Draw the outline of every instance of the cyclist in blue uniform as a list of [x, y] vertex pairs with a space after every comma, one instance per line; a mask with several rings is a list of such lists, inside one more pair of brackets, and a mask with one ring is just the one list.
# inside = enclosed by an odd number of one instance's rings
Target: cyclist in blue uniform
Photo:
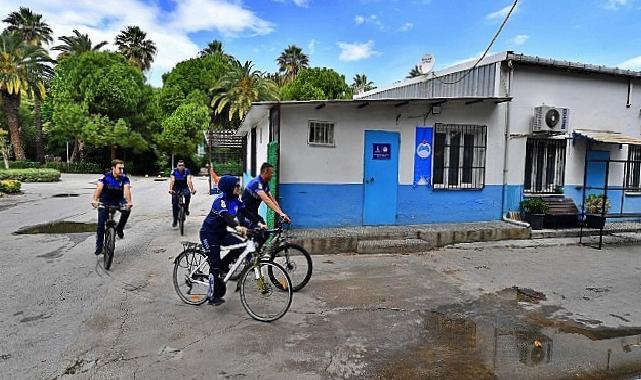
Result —
[[221, 194], [214, 200], [211, 210], [203, 222], [200, 232], [200, 240], [207, 253], [210, 268], [208, 298], [209, 304], [218, 305], [224, 303], [223, 294], [223, 285], [220, 276], [222, 272], [227, 271], [230, 264], [242, 253], [243, 249], [236, 250], [228, 253], [223, 263], [220, 256], [220, 246], [238, 244], [243, 241], [227, 230], [227, 226], [233, 228], [242, 236], [247, 233], [247, 227], [257, 226], [264, 227], [256, 215], [248, 211], [240, 200], [239, 195], [241, 190], [239, 179], [233, 176], [225, 175], [220, 178], [218, 184]]
[[[126, 210], [120, 210], [121, 216], [116, 227], [116, 233], [120, 239], [124, 238], [124, 228], [130, 214], [130, 210], [133, 205], [129, 178], [124, 173], [124, 162], [120, 160], [113, 160], [111, 163], [111, 171], [107, 172], [99, 179], [91, 202], [93, 207], [98, 207], [100, 202], [106, 206], [126, 206]], [[96, 238], [96, 247], [95, 254], [100, 255], [103, 250], [105, 225], [108, 218], [109, 212], [107, 208], [98, 208], [98, 222]]]
[[273, 165], [266, 163], [262, 163], [260, 171], [260, 175], [252, 179], [247, 185], [242, 194], [242, 200], [249, 211], [258, 216], [258, 209], [262, 201], [286, 222], [289, 223], [290, 219], [281, 209], [279, 205], [270, 192], [269, 182], [273, 175]]
[[184, 161], [180, 160], [177, 164], [177, 167], [173, 169], [170, 176], [169, 193], [172, 194], [172, 208], [173, 218], [172, 227], [177, 227], [177, 222], [179, 210], [179, 203], [178, 199], [181, 192], [184, 196], [185, 202], [185, 214], [189, 216], [189, 209], [191, 194], [196, 194], [196, 190], [193, 185], [192, 180], [192, 176], [189, 169], [185, 167]]

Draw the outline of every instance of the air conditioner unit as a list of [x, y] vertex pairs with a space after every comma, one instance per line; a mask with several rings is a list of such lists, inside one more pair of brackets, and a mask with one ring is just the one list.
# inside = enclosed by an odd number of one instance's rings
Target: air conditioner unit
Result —
[[532, 131], [536, 133], [546, 132], [547, 133], [565, 133], [568, 131], [569, 121], [569, 109], [565, 108], [561, 108], [545, 105], [535, 107], [535, 113], [532, 127]]

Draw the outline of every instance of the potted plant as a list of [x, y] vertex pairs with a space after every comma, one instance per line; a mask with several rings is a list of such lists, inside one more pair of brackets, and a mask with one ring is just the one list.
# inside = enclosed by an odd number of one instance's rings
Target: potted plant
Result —
[[521, 210], [525, 217], [525, 219], [530, 225], [532, 229], [539, 230], [543, 228], [543, 224], [545, 216], [545, 214], [548, 210], [548, 206], [542, 198], [534, 197], [536, 198], [529, 198], [521, 202], [520, 205]]
[[[605, 224], [605, 217], [601, 216], [604, 210], [607, 215], [611, 206], [610, 200], [605, 198], [605, 196], [602, 192], [601, 194], [591, 194], [586, 197], [585, 202], [586, 213], [585, 222], [586, 226], [590, 228], [603, 228]], [[605, 201], [605, 210], [602, 209]]]

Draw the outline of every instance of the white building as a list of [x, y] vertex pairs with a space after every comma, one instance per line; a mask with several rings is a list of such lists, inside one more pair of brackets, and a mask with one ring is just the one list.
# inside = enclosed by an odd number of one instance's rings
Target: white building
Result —
[[[353, 100], [266, 102], [254, 103], [239, 132], [247, 136], [246, 176], [255, 176], [261, 163], [267, 160], [267, 143], [279, 141], [279, 175], [278, 196], [283, 207], [299, 227], [352, 226], [382, 224], [417, 224], [498, 220], [509, 211], [515, 211], [524, 196], [564, 192], [580, 209], [583, 197], [586, 150], [589, 158], [620, 160], [641, 160], [641, 73], [591, 65], [551, 60], [506, 52], [483, 59], [476, 67], [471, 62], [361, 94]], [[640, 183], [641, 163], [611, 165], [609, 176], [611, 212], [641, 212]], [[431, 184], [413, 185], [417, 127], [432, 126]], [[586, 184], [594, 186], [604, 182], [605, 163], [588, 164]], [[533, 123], [541, 122], [543, 132], [533, 131]], [[541, 106], [554, 108], [542, 108], [543, 113], [538, 119], [534, 112]], [[385, 149], [385, 156], [377, 156], [373, 149]]]

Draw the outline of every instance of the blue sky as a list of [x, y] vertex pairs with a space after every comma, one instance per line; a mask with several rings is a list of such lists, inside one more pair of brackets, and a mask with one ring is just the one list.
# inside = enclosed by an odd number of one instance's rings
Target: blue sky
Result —
[[[89, 34], [95, 42], [105, 39], [112, 43], [116, 33], [126, 25], [139, 24], [158, 45], [158, 56], [148, 76], [152, 84], [161, 85], [161, 75], [178, 62], [193, 56], [212, 39], [222, 39], [225, 50], [241, 60], [252, 60], [260, 71], [277, 71], [275, 60], [281, 51], [290, 44], [297, 44], [309, 55], [311, 65], [330, 67], [345, 75], [349, 84], [354, 74], [363, 73], [379, 87], [402, 79], [424, 53], [431, 52], [435, 57], [437, 70], [460, 61], [477, 57], [484, 50], [512, 2], [508, 0], [183, 0], [103, 0], [99, 1], [25, 0], [18, 3], [41, 13], [52, 26], [56, 35], [68, 35], [74, 28]], [[526, 54], [641, 70], [641, 0], [522, 0], [491, 52], [514, 50]], [[0, 13], [5, 14], [16, 8], [15, 0], [0, 0]]]

